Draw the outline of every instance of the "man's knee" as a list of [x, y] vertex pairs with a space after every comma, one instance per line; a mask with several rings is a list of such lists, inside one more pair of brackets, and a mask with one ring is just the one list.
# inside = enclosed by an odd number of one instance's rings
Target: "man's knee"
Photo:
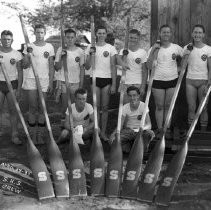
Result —
[[28, 116], [28, 124], [31, 126], [35, 126], [36, 122], [36, 115], [35, 115], [31, 113], [29, 113]]

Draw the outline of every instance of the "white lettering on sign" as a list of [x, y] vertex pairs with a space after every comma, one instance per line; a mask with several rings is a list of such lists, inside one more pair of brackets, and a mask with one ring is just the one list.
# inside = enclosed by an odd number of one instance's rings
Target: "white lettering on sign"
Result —
[[131, 181], [135, 180], [136, 171], [128, 171], [127, 174], [126, 180]]
[[46, 172], [39, 172], [38, 175], [38, 180], [43, 182], [46, 181], [47, 181], [47, 177]]
[[152, 174], [146, 174], [145, 176], [144, 183], [150, 184], [153, 183], [154, 177], [156, 175]]
[[109, 179], [114, 180], [118, 179], [118, 171], [116, 170], [111, 170], [110, 173]]
[[171, 177], [165, 177], [163, 181], [162, 186], [167, 187], [169, 187], [171, 184], [173, 180], [173, 178]]
[[65, 178], [65, 176], [64, 171], [56, 171], [56, 175], [58, 180], [64, 180]]
[[102, 177], [103, 173], [103, 169], [101, 168], [98, 168], [94, 169], [94, 178], [98, 178]]
[[73, 179], [80, 179], [81, 177], [81, 169], [75, 169], [72, 171], [73, 175]]

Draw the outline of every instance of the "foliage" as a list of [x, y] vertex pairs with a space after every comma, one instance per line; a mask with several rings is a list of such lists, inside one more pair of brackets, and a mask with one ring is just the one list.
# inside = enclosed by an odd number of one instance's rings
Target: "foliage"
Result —
[[[149, 25], [150, 9], [150, 0], [64, 0], [62, 14], [64, 21], [64, 27], [71, 27], [81, 31], [85, 30], [90, 31], [90, 16], [94, 14], [95, 20], [95, 25], [102, 24], [107, 26], [109, 32], [113, 32], [115, 35], [121, 39], [123, 39], [126, 19], [127, 15], [131, 16], [131, 27], [139, 29], [144, 37], [148, 40], [149, 39], [150, 23]], [[61, 16], [61, 5], [59, 0], [39, 0], [39, 8], [33, 13], [25, 10], [21, 11], [24, 12], [28, 19], [28, 24], [33, 25], [38, 22], [41, 22], [53, 29], [59, 29], [60, 22]]]

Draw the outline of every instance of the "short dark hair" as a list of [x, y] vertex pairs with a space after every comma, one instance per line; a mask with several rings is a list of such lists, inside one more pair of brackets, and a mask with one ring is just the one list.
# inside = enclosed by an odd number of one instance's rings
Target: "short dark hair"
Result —
[[36, 29], [44, 29], [46, 32], [46, 26], [45, 28], [44, 24], [36, 24], [34, 27], [34, 31], [36, 31]]
[[5, 30], [1, 32], [1, 36], [6, 35], [12, 36], [13, 38], [13, 33], [9, 30]]
[[201, 24], [196, 24], [196, 26], [195, 24], [192, 30], [192, 31], [196, 28], [201, 28], [204, 34], [205, 32], [205, 27]]
[[98, 25], [95, 30], [95, 32], [96, 34], [99, 29], [104, 29], [106, 32], [107, 34], [107, 28], [103, 25]]
[[66, 29], [64, 32], [65, 36], [67, 33], [73, 33], [76, 37], [76, 31], [74, 31], [74, 30], [69, 28], [70, 29]]
[[82, 95], [87, 94], [87, 90], [83, 88], [78, 88], [75, 92], [74, 94], [76, 98], [77, 96], [77, 94], [81, 94]]
[[135, 35], [140, 36], [140, 32], [136, 29], [132, 29], [128, 32], [131, 34], [137, 34]]
[[134, 86], [129, 86], [127, 89], [127, 93], [128, 95], [130, 91], [136, 91], [139, 96], [140, 94], [140, 92], [139, 88], [138, 88]]
[[170, 28], [168, 29], [172, 30], [170, 26], [167, 24], [165, 24], [161, 26], [159, 30], [160, 33], [162, 29], [165, 28]]

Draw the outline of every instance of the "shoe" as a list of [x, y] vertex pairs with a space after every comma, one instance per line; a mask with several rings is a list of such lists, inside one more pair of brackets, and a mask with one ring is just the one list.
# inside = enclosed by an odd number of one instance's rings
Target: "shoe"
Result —
[[22, 143], [23, 142], [19, 140], [18, 135], [17, 133], [16, 133], [12, 135], [12, 142], [17, 145], [21, 145]]

